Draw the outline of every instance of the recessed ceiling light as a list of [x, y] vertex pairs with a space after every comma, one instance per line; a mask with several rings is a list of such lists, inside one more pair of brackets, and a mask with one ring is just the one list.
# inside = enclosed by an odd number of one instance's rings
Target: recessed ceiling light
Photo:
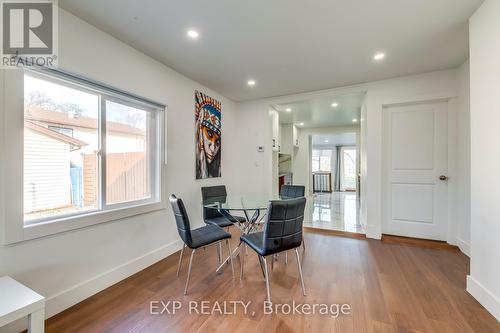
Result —
[[356, 118], [355, 118], [351, 120], [353, 121], [351, 122], [355, 123], [359, 120]]
[[285, 110], [286, 112], [290, 112], [293, 110], [290, 108], [286, 108]]
[[385, 58], [385, 54], [383, 53], [376, 53], [373, 58], [376, 61], [380, 61], [384, 59]]
[[335, 102], [330, 105], [335, 108], [336, 108], [340, 105], [336, 102]]
[[303, 126], [304, 124], [302, 121], [300, 124], [299, 122], [299, 126]]
[[255, 86], [256, 82], [255, 80], [248, 80], [247, 83], [248, 86]]
[[330, 141], [328, 140], [324, 140], [325, 143], [328, 143]]
[[187, 34], [188, 36], [189, 37], [193, 39], [197, 39], [199, 37], [199, 33], [195, 30], [188, 30]]

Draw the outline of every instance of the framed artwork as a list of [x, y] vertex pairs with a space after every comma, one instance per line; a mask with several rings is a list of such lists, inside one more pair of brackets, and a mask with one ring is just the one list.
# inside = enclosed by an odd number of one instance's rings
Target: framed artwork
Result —
[[215, 99], [208, 96], [199, 91], [195, 91], [195, 125], [196, 157], [196, 179], [203, 179], [217, 177], [221, 177], [221, 103]]

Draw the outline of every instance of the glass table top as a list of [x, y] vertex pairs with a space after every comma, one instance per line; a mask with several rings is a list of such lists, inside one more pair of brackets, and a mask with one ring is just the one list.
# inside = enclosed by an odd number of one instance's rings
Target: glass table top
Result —
[[272, 197], [268, 197], [236, 196], [229, 196], [223, 197], [215, 197], [207, 199], [202, 202], [202, 206], [206, 208], [210, 208], [220, 210], [238, 210], [242, 211], [247, 210], [263, 210], [267, 209], [270, 200], [280, 200], [280, 196]]

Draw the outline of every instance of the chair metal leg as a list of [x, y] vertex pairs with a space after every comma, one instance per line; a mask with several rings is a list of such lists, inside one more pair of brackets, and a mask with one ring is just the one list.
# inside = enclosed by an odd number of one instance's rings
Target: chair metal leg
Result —
[[244, 243], [240, 243], [240, 247], [239, 245], [240, 251], [240, 259], [241, 265], [240, 276], [240, 280], [244, 279], [243, 278], [244, 272], [244, 264], [246, 253], [246, 247]]
[[220, 265], [222, 262], [222, 247], [221, 242], [218, 242], [217, 247], [218, 264]]
[[193, 249], [191, 255], [189, 265], [187, 278], [185, 287], [184, 294], [185, 296], [187, 293], [188, 287], [191, 273], [193, 257], [196, 251], [197, 250]]
[[265, 278], [265, 274], [263, 261], [261, 256], [259, 254], [258, 258], [259, 262], [259, 266], [260, 266], [263, 277]]
[[182, 261], [184, 250], [186, 246], [187, 245], [183, 244], [183, 247], [182, 247], [179, 259], [178, 268], [176, 276], [178, 277], [181, 269], [182, 263]]
[[289, 264], [288, 263], [288, 251], [285, 251], [285, 265]]
[[298, 250], [299, 249], [295, 248], [296, 257], [299, 273], [301, 282], [302, 292], [303, 290], [303, 295], [306, 296], [306, 294], [304, 282], [302, 270]]
[[[272, 303], [271, 302], [270, 286], [269, 281], [269, 272], [266, 258], [264, 257], [262, 257], [264, 264], [265, 276], [266, 280], [266, 284], [267, 296], [268, 302]], [[272, 257], [271, 258], [272, 260]]]
[[[230, 233], [230, 228], [229, 225], [226, 229], [227, 232]], [[229, 262], [226, 262], [226, 264], [229, 264]]]
[[232, 253], [229, 239], [226, 239], [226, 242], [229, 254], [229, 260], [231, 265], [232, 275], [233, 280], [235, 277], [233, 261], [233, 257]]

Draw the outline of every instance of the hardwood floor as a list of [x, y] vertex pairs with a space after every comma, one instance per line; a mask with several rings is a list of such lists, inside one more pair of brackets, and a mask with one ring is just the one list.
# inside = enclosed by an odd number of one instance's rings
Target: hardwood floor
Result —
[[[295, 258], [290, 251], [288, 265], [284, 265], [284, 256], [280, 255], [271, 274], [271, 291], [273, 303], [303, 303], [350, 304], [351, 313], [337, 318], [327, 315], [264, 314], [262, 305], [266, 294], [265, 283], [255, 254], [250, 250], [245, 258], [245, 278], [239, 281], [240, 261], [235, 259], [236, 280], [232, 280], [229, 265], [220, 276], [214, 272], [216, 261], [215, 247], [197, 251], [194, 258], [190, 288], [187, 296], [183, 295], [190, 251], [186, 251], [180, 278], [176, 277], [178, 253], [173, 255], [47, 320], [45, 329], [47, 333], [82, 332], [371, 332], [500, 332], [500, 324], [465, 291], [465, 281], [469, 265], [468, 258], [459, 252], [395, 244], [388, 244], [374, 240], [361, 240], [307, 232], [305, 253], [301, 251], [307, 296], [302, 296]], [[210, 301], [210, 308], [216, 302], [240, 300], [252, 303], [246, 316], [240, 306], [236, 315], [204, 314], [189, 313], [189, 301]], [[150, 315], [151, 301], [180, 301], [184, 307], [173, 314]], [[232, 239], [233, 247], [237, 245], [238, 237]]]

